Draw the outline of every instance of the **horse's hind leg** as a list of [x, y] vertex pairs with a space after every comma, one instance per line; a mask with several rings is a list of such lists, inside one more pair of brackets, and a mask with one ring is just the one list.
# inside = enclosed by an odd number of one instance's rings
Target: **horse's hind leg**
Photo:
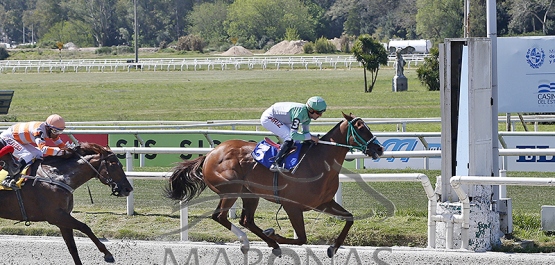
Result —
[[334, 200], [323, 204], [317, 207], [316, 210], [338, 217], [346, 221], [345, 225], [340, 234], [335, 241], [334, 245], [329, 247], [327, 253], [329, 258], [333, 257], [339, 248], [343, 243], [354, 221], [353, 215], [344, 209], [341, 205], [337, 204]]
[[[68, 213], [64, 211], [58, 211], [56, 218], [48, 221], [51, 224], [55, 225], [59, 227], [65, 240], [70, 252], [75, 260], [79, 260], [78, 256], [77, 251], [73, 237], [73, 233], [72, 229], [78, 230], [85, 234], [91, 239], [100, 252], [104, 253], [104, 260], [107, 262], [114, 262], [113, 255], [108, 251], [106, 247], [96, 236], [92, 231], [88, 225], [79, 221], [72, 216]], [[80, 265], [80, 260], [79, 263], [75, 263]], [[73, 247], [74, 253], [72, 250]]]
[[237, 227], [230, 222], [227, 217], [229, 209], [231, 208], [237, 199], [236, 197], [229, 197], [222, 196], [218, 205], [218, 206], [212, 215], [212, 219], [219, 223], [234, 233], [238, 238], [241, 243], [241, 250], [245, 255], [250, 248], [250, 244], [248, 240], [247, 235]]
[[251, 198], [246, 198], [242, 197], [243, 207], [241, 216], [240, 220], [240, 224], [251, 231], [268, 244], [268, 246], [273, 248], [272, 253], [277, 256], [281, 256], [281, 250], [279, 246], [276, 241], [272, 239], [265, 234], [264, 233], [261, 228], [256, 225], [254, 221], [254, 215], [258, 205], [259, 201], [259, 197]]

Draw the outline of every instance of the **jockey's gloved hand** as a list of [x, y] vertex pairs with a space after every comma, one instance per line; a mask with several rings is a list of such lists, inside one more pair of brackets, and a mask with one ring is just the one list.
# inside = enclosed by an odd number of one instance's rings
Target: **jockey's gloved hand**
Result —
[[71, 142], [67, 141], [66, 144], [66, 148], [72, 150], [74, 150], [76, 146], [77, 145], [73, 142]]

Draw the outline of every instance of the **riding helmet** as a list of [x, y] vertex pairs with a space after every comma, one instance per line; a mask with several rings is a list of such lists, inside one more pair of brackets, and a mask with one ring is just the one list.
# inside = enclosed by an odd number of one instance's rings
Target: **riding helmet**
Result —
[[46, 120], [46, 124], [49, 126], [62, 130], [66, 127], [64, 119], [59, 115], [57, 114], [51, 114]]
[[326, 110], [327, 106], [327, 105], [323, 98], [319, 96], [314, 96], [310, 98], [309, 98], [306, 104], [307, 107], [316, 111], [322, 112]]

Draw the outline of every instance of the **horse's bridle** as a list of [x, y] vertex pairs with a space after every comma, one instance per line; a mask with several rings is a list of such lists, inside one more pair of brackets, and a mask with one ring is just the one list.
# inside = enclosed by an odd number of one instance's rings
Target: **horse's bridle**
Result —
[[[370, 143], [373, 143], [381, 146], [381, 143], [377, 140], [376, 136], [373, 136], [370, 140], [366, 141], [363, 137], [358, 134], [354, 125], [358, 120], [362, 120], [362, 119], [358, 117], [348, 122], [348, 130], [346, 136], [346, 142], [349, 143], [349, 138], [352, 137], [357, 146], [351, 146], [351, 152], [353, 148], [354, 149], [358, 150], [366, 154], [366, 152]], [[370, 128], [365, 124], [364, 125], [370, 132]]]
[[97, 175], [95, 178], [98, 178], [101, 182], [111, 186], [110, 187], [112, 188], [112, 192], [111, 195], [115, 195], [115, 196], [119, 195], [117, 194], [118, 192], [114, 189], [117, 187], [117, 183], [115, 183], [111, 177], [103, 176], [99, 171], [103, 164], [105, 165], [107, 158], [108, 158], [116, 155], [114, 153], [110, 154], [109, 155], [104, 157], [100, 154], [101, 156], [99, 160], [101, 162], [98, 169], [97, 169], [87, 160], [81, 155], [77, 153], [82, 160], [90, 166]]

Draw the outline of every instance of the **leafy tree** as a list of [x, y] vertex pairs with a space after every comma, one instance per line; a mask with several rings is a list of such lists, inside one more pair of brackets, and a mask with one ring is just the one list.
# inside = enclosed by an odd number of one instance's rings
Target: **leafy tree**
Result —
[[58, 0], [37, 0], [35, 8], [32, 10], [33, 16], [36, 21], [35, 31], [39, 39], [50, 30], [51, 27], [60, 22], [68, 20], [68, 8], [64, 5], [67, 1], [62, 2]]
[[[367, 34], [360, 35], [355, 42], [352, 50], [355, 57], [364, 67], [364, 80], [365, 92], [372, 92], [374, 86], [376, 81], [380, 65], [386, 65], [388, 57], [387, 53], [384, 47], [381, 43], [377, 41]], [[366, 72], [367, 70], [371, 72], [372, 76], [370, 86], [368, 86], [367, 81], [367, 77]]]
[[91, 31], [91, 29], [88, 25], [81, 21], [76, 21], [72, 20], [67, 22], [60, 22], [51, 27], [49, 31], [41, 38], [41, 43], [50, 42], [55, 42], [59, 41], [63, 43], [71, 42], [75, 44], [79, 47], [89, 47], [94, 46], [94, 42], [95, 40]]
[[429, 91], [437, 91], [440, 89], [439, 68], [439, 52], [438, 48], [430, 48], [430, 56], [426, 57], [423, 64], [417, 68], [417, 76], [421, 83], [427, 87]]
[[537, 23], [539, 23], [541, 27], [541, 31], [544, 35], [548, 35], [550, 29], [554, 29], [553, 20], [554, 13], [549, 11], [553, 5], [553, 0], [513, 0], [509, 12], [512, 19], [508, 27], [520, 33], [524, 32], [535, 31], [540, 31], [536, 27]]
[[206, 2], [194, 6], [192, 11], [187, 15], [188, 27], [188, 32], [191, 34], [195, 34], [200, 36], [211, 44], [217, 45], [218, 44], [224, 42], [229, 38], [224, 28], [224, 22], [227, 17], [227, 12], [228, 4], [221, 1], [213, 3]]
[[278, 0], [274, 1], [260, 0], [237, 0], [229, 6], [227, 19], [225, 23], [228, 35], [243, 41], [251, 46], [256, 46], [256, 43], [263, 38], [275, 40], [283, 40], [285, 36], [287, 28], [296, 29], [301, 39], [309, 40], [314, 39], [314, 19], [309, 12], [309, 9], [299, 0]]
[[417, 24], [416, 29], [418, 34], [425, 38], [434, 40], [434, 43], [442, 42], [446, 38], [450, 38], [463, 37], [463, 19], [464, 15], [462, 7], [463, 7], [463, 0], [417, 0], [417, 7], [418, 11], [416, 15], [416, 20]]
[[487, 37], [487, 23], [486, 4], [486, 0], [479, 0], [477, 1], [470, 1], [469, 23], [469, 37]]

